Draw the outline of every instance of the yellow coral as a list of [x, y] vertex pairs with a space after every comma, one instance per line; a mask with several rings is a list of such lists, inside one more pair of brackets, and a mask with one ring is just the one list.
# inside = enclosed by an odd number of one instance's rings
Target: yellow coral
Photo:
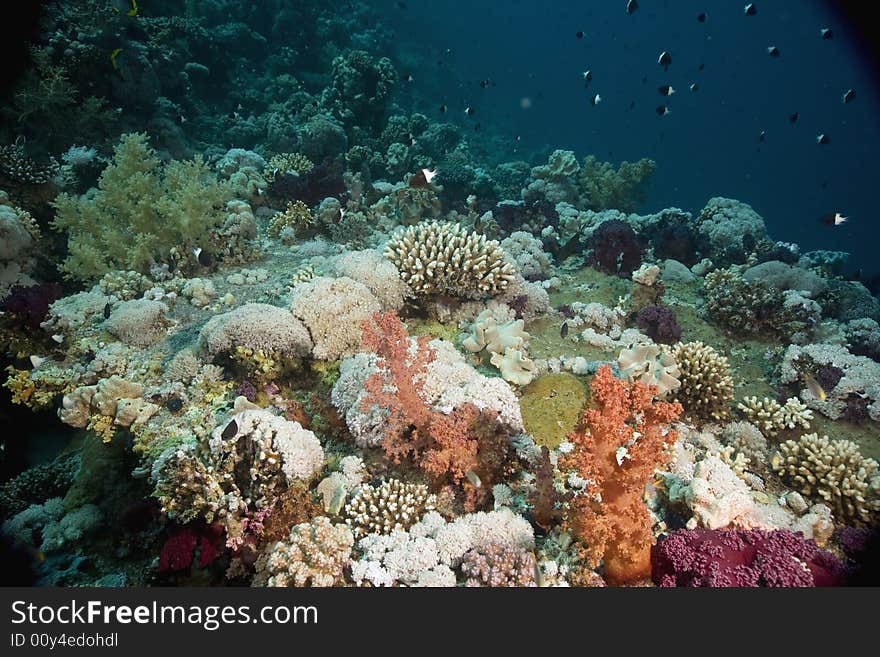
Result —
[[276, 176], [291, 172], [300, 175], [306, 174], [312, 170], [314, 166], [313, 162], [305, 156], [299, 153], [285, 153], [274, 155], [267, 164], [264, 170], [263, 176], [267, 182], [271, 182], [275, 180]]
[[35, 391], [35, 386], [31, 378], [28, 370], [20, 370], [10, 365], [5, 370], [10, 373], [3, 385], [12, 393], [12, 403], [30, 406], [30, 400]]
[[110, 442], [113, 438], [115, 434], [114, 417], [107, 415], [93, 414], [90, 418], [86, 428], [94, 432], [101, 438], [104, 443]]
[[268, 235], [271, 237], [277, 237], [286, 229], [292, 230], [294, 234], [299, 237], [307, 234], [314, 230], [316, 223], [315, 219], [307, 205], [300, 201], [288, 203], [285, 212], [276, 214], [272, 219], [268, 227]]

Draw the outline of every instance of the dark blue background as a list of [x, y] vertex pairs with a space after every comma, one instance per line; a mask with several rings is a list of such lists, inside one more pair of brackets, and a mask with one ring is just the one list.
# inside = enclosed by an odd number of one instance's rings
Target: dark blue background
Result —
[[[571, 0], [438, 0], [407, 2], [404, 10], [394, 2], [377, 2], [394, 31], [400, 57], [416, 77], [412, 86], [415, 106], [439, 120], [438, 103], [449, 104], [448, 119], [464, 124], [481, 123], [483, 137], [496, 131], [504, 136], [493, 155], [512, 160], [541, 148], [561, 148], [615, 162], [651, 157], [659, 164], [645, 211], [674, 206], [697, 212], [711, 196], [727, 196], [750, 203], [764, 218], [774, 239], [798, 242], [804, 250], [823, 248], [852, 252], [851, 268], [864, 267], [866, 274], [878, 272], [875, 208], [880, 112], [876, 74], [850, 25], [821, 0], [758, 1], [756, 17], [743, 15], [744, 1], [641, 0], [635, 14], [625, 14], [626, 0], [577, 1]], [[837, 210], [851, 218], [850, 224], [833, 230], [819, 222], [820, 216]], [[667, 73], [656, 61], [664, 49], [673, 56]], [[857, 90], [857, 99], [845, 105], [840, 97], [848, 87]], [[669, 83], [678, 91], [666, 100], [656, 89]], [[585, 90], [581, 71], [592, 70], [593, 83]], [[834, 39], [820, 39], [820, 27], [832, 27]], [[659, 117], [654, 108], [666, 102], [672, 113]], [[818, 146], [817, 134], [826, 132], [832, 143]], [[771, 59], [766, 48], [777, 45], [782, 55]], [[473, 118], [467, 119], [462, 111], [467, 105], [477, 109]], [[593, 107], [588, 99], [598, 91], [603, 102]], [[478, 82], [486, 77], [497, 83], [483, 90]], [[522, 97], [531, 98], [531, 109], [520, 108]], [[794, 126], [787, 117], [795, 111], [801, 116]], [[704, 24], [695, 19], [701, 10], [709, 16]], [[700, 85], [696, 94], [687, 90], [692, 81]], [[765, 143], [757, 141], [760, 131], [766, 131]], [[580, 41], [574, 35], [579, 29], [586, 34]]]

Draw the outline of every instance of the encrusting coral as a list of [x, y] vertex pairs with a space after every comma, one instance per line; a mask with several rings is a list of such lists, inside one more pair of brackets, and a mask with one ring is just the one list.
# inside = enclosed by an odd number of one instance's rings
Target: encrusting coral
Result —
[[772, 468], [787, 482], [805, 495], [826, 502], [838, 517], [847, 521], [872, 525], [880, 512], [880, 477], [877, 473], [878, 463], [874, 460], [863, 456], [855, 443], [847, 440], [832, 440], [814, 433], [801, 436], [797, 441], [789, 440], [780, 444], [778, 453], [771, 459]]
[[582, 486], [569, 502], [566, 525], [583, 544], [588, 562], [593, 568], [603, 561], [605, 577], [611, 583], [624, 584], [648, 577], [651, 571], [650, 552], [653, 541], [650, 516], [643, 499], [645, 485], [651, 480], [655, 469], [664, 465], [669, 459], [668, 447], [676, 441], [678, 433], [666, 426], [680, 416], [681, 404], [653, 401], [657, 389], [639, 382], [629, 384], [615, 378], [609, 366], [601, 366], [591, 384], [592, 400], [596, 407], [585, 411], [580, 426], [569, 438], [574, 448], [560, 459], [560, 468], [574, 472]]

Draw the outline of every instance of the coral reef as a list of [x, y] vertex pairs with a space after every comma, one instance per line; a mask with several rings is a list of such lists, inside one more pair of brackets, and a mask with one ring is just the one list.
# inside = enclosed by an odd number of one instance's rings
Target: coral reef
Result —
[[667, 352], [678, 366], [679, 371], [678, 378], [681, 384], [672, 399], [682, 405], [686, 416], [702, 422], [721, 421], [728, 417], [733, 399], [733, 382], [727, 357], [720, 354], [712, 347], [701, 341], [674, 344]]

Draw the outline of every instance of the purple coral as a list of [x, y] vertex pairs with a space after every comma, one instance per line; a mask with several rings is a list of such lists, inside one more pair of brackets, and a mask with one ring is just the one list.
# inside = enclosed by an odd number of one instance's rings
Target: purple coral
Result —
[[666, 344], [673, 344], [680, 339], [682, 331], [676, 320], [676, 316], [673, 310], [665, 306], [653, 305], [641, 309], [636, 316], [636, 321], [638, 328], [656, 342]]
[[255, 402], [257, 397], [257, 391], [254, 385], [250, 381], [244, 380], [235, 388], [235, 394], [238, 396], [242, 396], [251, 402]]
[[785, 530], [697, 530], [677, 530], [654, 546], [651, 552], [652, 578], [658, 586], [669, 587], [683, 586], [698, 587], [804, 587], [841, 585], [844, 578], [844, 568], [832, 553], [818, 549], [814, 541], [805, 539], [801, 534]]
[[640, 266], [643, 250], [631, 226], [622, 220], [608, 220], [599, 225], [589, 239], [590, 254], [587, 259], [587, 264], [606, 273], [628, 276]]
[[8, 313], [13, 318], [13, 322], [17, 325], [34, 329], [39, 329], [41, 324], [47, 317], [49, 306], [62, 296], [62, 289], [60, 284], [56, 282], [51, 282], [26, 287], [17, 285], [12, 287], [7, 297], [0, 305], [0, 309]]

